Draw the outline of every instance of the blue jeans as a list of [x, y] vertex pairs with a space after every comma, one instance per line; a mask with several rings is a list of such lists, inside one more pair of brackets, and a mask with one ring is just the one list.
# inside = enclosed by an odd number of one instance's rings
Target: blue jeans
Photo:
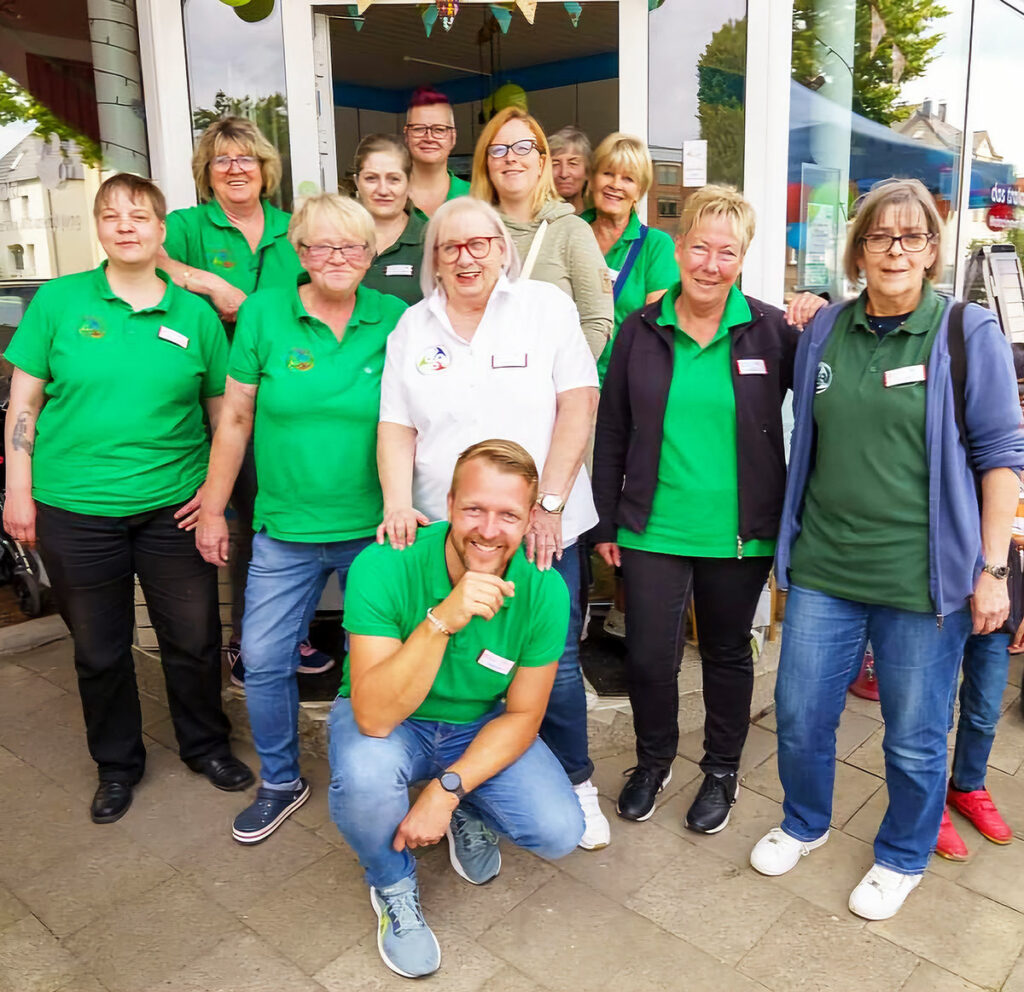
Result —
[[[414, 875], [417, 861], [407, 849], [397, 853], [392, 847], [395, 831], [409, 810], [408, 785], [435, 777], [461, 756], [485, 723], [502, 713], [500, 706], [482, 718], [464, 725], [409, 719], [398, 725], [386, 739], [362, 735], [355, 721], [349, 698], [337, 698], [328, 719], [331, 778], [328, 803], [331, 817], [363, 866], [367, 883], [380, 889]], [[582, 810], [559, 763], [541, 741], [536, 739], [526, 752], [516, 761], [466, 795], [460, 803], [493, 829], [522, 847], [549, 858], [563, 857], [574, 850], [584, 831]]]
[[[960, 710], [952, 768], [951, 783], [955, 790], [967, 792], [984, 789], [986, 780], [987, 762], [992, 748], [1004, 690], [1008, 680], [1010, 634], [997, 632], [987, 635], [972, 635], [967, 638], [963, 656], [963, 678], [960, 689]], [[953, 725], [953, 709], [951, 704], [949, 726]]]
[[946, 616], [940, 630], [934, 615], [844, 600], [793, 585], [788, 594], [776, 691], [779, 772], [785, 794], [782, 829], [797, 840], [810, 841], [823, 835], [830, 826], [835, 770], [836, 730], [845, 705], [847, 688], [858, 672], [868, 639], [873, 647], [885, 733], [883, 743], [889, 804], [874, 842], [875, 863], [905, 874], [922, 874], [935, 843], [945, 802], [946, 774], [946, 733], [963, 645], [972, 625], [968, 608]]
[[255, 535], [245, 594], [242, 647], [245, 669], [245, 690], [254, 743], [261, 760], [261, 775], [266, 785], [292, 783], [300, 776], [298, 728], [298, 689], [296, 671], [299, 665], [299, 642], [307, 630], [330, 574], [336, 570], [343, 590], [347, 572], [357, 554], [372, 541], [370, 537], [338, 542], [312, 543], [280, 541], [262, 532]]
[[570, 607], [570, 618], [565, 648], [559, 662], [546, 713], [539, 732], [540, 737], [559, 761], [574, 786], [591, 778], [595, 766], [589, 758], [586, 697], [579, 657], [579, 645], [582, 626], [581, 597], [581, 543], [577, 542], [563, 552], [562, 560], [553, 559], [553, 567], [561, 576], [569, 589]]

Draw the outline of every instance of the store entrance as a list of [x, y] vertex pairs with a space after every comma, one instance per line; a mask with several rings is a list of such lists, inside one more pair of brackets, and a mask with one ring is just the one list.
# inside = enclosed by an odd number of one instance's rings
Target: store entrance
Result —
[[524, 103], [549, 134], [570, 123], [584, 128], [594, 145], [619, 126], [619, 6], [616, 2], [589, 2], [576, 13], [577, 4], [537, 3], [532, 25], [517, 8], [510, 10], [495, 5], [463, 2], [447, 31], [435, 5], [373, 4], [361, 16], [337, 14], [334, 6], [327, 15], [337, 177], [341, 186], [351, 174], [354, 151], [363, 136], [377, 132], [401, 133], [410, 96], [415, 87], [428, 84], [446, 93], [453, 106], [459, 136], [449, 166], [458, 175], [468, 179], [473, 149], [479, 132], [494, 111], [509, 102]]

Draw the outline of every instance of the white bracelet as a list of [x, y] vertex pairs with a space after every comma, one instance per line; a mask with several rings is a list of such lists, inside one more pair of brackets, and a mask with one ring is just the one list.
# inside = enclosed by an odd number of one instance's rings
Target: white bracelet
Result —
[[429, 608], [426, 612], [426, 618], [438, 631], [446, 636], [451, 636], [455, 633], [439, 618], [435, 615], [433, 608]]

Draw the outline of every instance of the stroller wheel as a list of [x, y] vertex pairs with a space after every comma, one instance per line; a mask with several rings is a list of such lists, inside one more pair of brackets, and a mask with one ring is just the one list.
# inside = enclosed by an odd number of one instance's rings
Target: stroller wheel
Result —
[[37, 617], [41, 615], [43, 608], [43, 594], [36, 576], [26, 573], [15, 574], [13, 581], [15, 592], [18, 598], [20, 609], [29, 617]]

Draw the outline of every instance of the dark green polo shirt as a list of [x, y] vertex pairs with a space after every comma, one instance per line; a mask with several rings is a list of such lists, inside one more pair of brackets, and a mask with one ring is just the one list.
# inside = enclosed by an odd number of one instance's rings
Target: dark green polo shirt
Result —
[[[470, 195], [470, 182], [455, 176], [450, 170], [448, 171], [449, 181], [449, 187], [445, 202], [449, 201], [458, 197]], [[429, 219], [428, 215], [413, 204], [411, 213], [415, 213], [425, 224]]]
[[923, 374], [905, 372], [901, 377], [917, 380], [885, 387], [884, 373], [927, 365], [945, 304], [926, 281], [920, 303], [904, 324], [879, 338], [868, 326], [865, 294], [840, 314], [820, 362], [813, 412], [817, 433], [814, 463], [806, 489], [801, 531], [792, 550], [790, 576], [792, 583], [845, 599], [921, 612], [934, 611], [929, 592], [929, 480], [925, 437], [926, 387]]
[[[521, 547], [509, 562], [504, 577], [515, 585], [515, 595], [506, 599], [495, 617], [489, 620], [474, 616], [464, 629], [451, 636], [433, 686], [412, 718], [463, 725], [484, 716], [504, 697], [518, 667], [539, 667], [556, 662], [564, 650], [569, 618], [569, 599], [565, 583], [554, 569], [543, 572], [527, 561]], [[424, 619], [427, 609], [436, 606], [453, 590], [444, 555], [448, 522], [439, 522], [419, 530], [414, 544], [399, 552], [387, 545], [370, 544], [355, 560], [346, 579], [344, 625], [348, 633], [393, 638], [404, 642]], [[350, 672], [347, 658], [339, 695], [350, 696]], [[486, 651], [498, 656], [497, 661], [481, 655]]]
[[78, 513], [101, 516], [126, 516], [188, 501], [205, 478], [209, 449], [202, 401], [223, 394], [227, 344], [220, 322], [203, 300], [174, 286], [167, 274], [157, 270], [167, 289], [157, 305], [136, 311], [110, 289], [105, 262], [98, 268], [44, 283], [29, 306], [4, 356], [27, 374], [45, 381], [45, 403], [38, 417], [36, 442], [32, 458], [33, 497], [42, 503]]
[[[650, 227], [645, 241], [615, 303], [612, 335], [597, 363], [599, 378], [603, 384], [615, 336], [625, 317], [645, 305], [647, 295], [658, 290], [666, 290], [679, 282], [679, 270], [675, 259], [673, 239], [666, 232]], [[620, 237], [604, 257], [613, 281], [616, 279], [634, 242], [639, 239], [641, 223], [634, 210]], [[592, 224], [598, 214], [592, 207], [582, 213], [582, 219]]]
[[396, 296], [409, 305], [419, 302], [423, 297], [420, 281], [420, 275], [423, 257], [423, 244], [426, 222], [415, 212], [409, 216], [407, 224], [396, 242], [377, 255], [363, 279], [362, 284], [378, 291]]
[[[620, 526], [617, 541], [622, 547], [659, 553], [718, 558], [739, 556], [739, 509], [736, 418], [729, 335], [731, 328], [749, 322], [753, 316], [744, 295], [734, 286], [729, 293], [719, 328], [711, 342], [703, 348], [680, 328], [674, 307], [682, 288], [677, 284], [664, 295], [658, 323], [673, 329], [674, 348], [672, 376], [665, 414], [657, 486], [647, 527], [641, 535]], [[742, 544], [743, 557], [774, 555], [774, 540], [750, 540]]]
[[[386, 339], [407, 306], [400, 300], [360, 285], [353, 313], [341, 343], [326, 324], [306, 312], [294, 282], [290, 289], [259, 290], [241, 306], [227, 373], [237, 381], [258, 387], [254, 427], [255, 458], [258, 484], [254, 525], [276, 539], [300, 542], [342, 541], [372, 534], [382, 518], [382, 497], [376, 463], [376, 436]], [[310, 279], [305, 273], [297, 280], [300, 285]]]
[[212, 200], [199, 206], [175, 210], [167, 216], [164, 247], [170, 257], [189, 266], [215, 273], [247, 295], [259, 288], [291, 287], [302, 270], [296, 253], [287, 238], [290, 215], [263, 199], [264, 231], [256, 250], [252, 252], [244, 235], [228, 219], [219, 203]]

